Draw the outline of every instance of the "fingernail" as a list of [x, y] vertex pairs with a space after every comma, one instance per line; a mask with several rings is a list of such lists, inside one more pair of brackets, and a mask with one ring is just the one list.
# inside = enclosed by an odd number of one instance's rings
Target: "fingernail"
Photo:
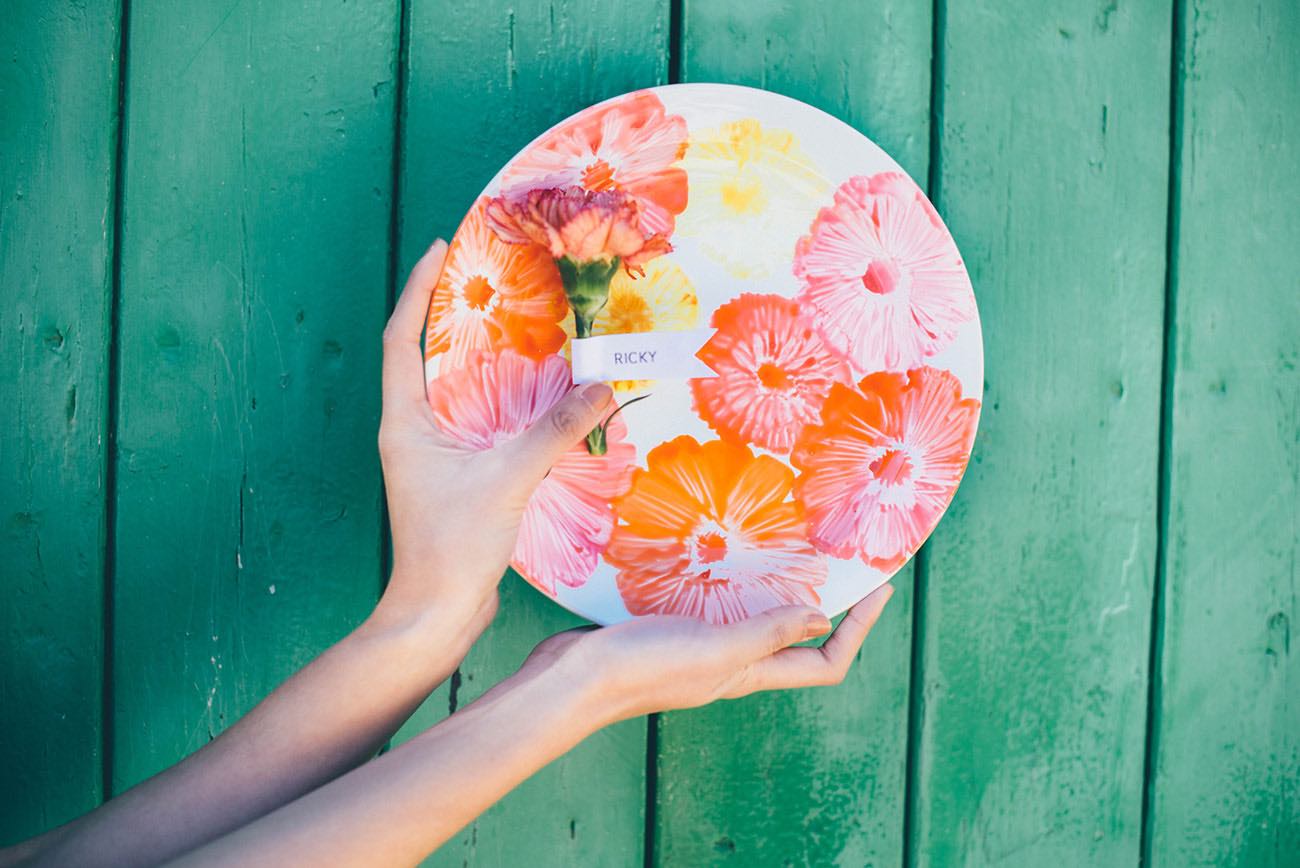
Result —
[[879, 586], [871, 591], [861, 602], [865, 603], [869, 601], [882, 607], [885, 605], [892, 596], [895, 590], [892, 584], [887, 583]]
[[613, 396], [613, 390], [606, 384], [602, 382], [595, 382], [582, 387], [581, 395], [593, 409], [603, 409], [611, 400]]
[[805, 638], [812, 638], [823, 635], [830, 632], [832, 628], [830, 620], [820, 613], [815, 613], [807, 616], [805, 620]]

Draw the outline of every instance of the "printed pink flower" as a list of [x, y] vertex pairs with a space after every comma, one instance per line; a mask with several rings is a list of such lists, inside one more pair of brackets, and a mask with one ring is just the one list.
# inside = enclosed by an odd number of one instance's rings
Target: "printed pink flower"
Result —
[[[636, 450], [626, 439], [627, 429], [618, 416], [607, 424], [607, 451], [601, 456], [590, 455], [580, 441], [557, 461], [533, 494], [526, 507], [511, 565], [532, 584], [553, 597], [557, 586], [581, 587], [593, 572], [615, 524], [611, 502], [626, 489]], [[482, 351], [469, 359], [466, 365], [431, 382], [428, 395], [440, 431], [468, 450], [483, 450], [519, 435], [552, 408], [572, 387], [569, 365], [562, 357], [553, 356], [537, 361], [508, 350], [496, 355]]]
[[932, 204], [910, 177], [903, 172], [881, 172], [866, 178], [867, 192], [872, 195], [891, 195], [907, 200], [914, 199], [926, 212], [932, 223], [937, 227], [943, 228], [942, 221]]
[[646, 470], [634, 470], [631, 488], [616, 504], [619, 521], [604, 557], [619, 570], [615, 581], [624, 602], [631, 614], [682, 614], [715, 623], [735, 622], [779, 605], [820, 603], [816, 588], [826, 582], [828, 563], [809, 543], [799, 506], [788, 499], [793, 481], [792, 470], [772, 457], [752, 454], [747, 447], [718, 440], [702, 443], [683, 435], [649, 451]]
[[796, 444], [790, 460], [799, 473], [793, 491], [807, 517], [811, 541], [821, 550], [839, 558], [860, 557], [868, 565], [889, 573], [904, 565], [936, 525], [955, 492], [969, 458], [978, 419], [979, 401], [961, 397], [961, 384], [951, 372], [923, 366], [905, 373], [880, 372], [864, 377], [855, 389], [836, 383], [822, 408], [820, 424], [806, 426]]
[[487, 206], [487, 222], [502, 240], [512, 244], [537, 244], [548, 249], [554, 260], [568, 259], [577, 264], [619, 260], [629, 273], [642, 272], [644, 263], [673, 249], [662, 234], [647, 235], [642, 230], [637, 201], [625, 193], [612, 191], [592, 192], [579, 187], [531, 189], [516, 197], [502, 196], [491, 199]]
[[800, 298], [815, 309], [818, 321], [830, 341], [849, 356], [859, 372], [908, 369], [946, 348], [961, 326], [976, 315], [974, 297], [958, 251], [934, 209], [916, 185], [899, 172], [853, 177], [838, 188], [832, 205], [821, 210], [809, 231], [796, 245], [794, 272], [805, 288]]
[[724, 439], [736, 442], [750, 442], [776, 453], [789, 452], [803, 426], [817, 420], [820, 408], [834, 383], [851, 383], [849, 363], [830, 347], [797, 302], [775, 295], [742, 294], [715, 311], [711, 323], [717, 331], [696, 355], [719, 375], [689, 381], [698, 414]]
[[577, 186], [593, 192], [622, 191], [637, 201], [642, 230], [647, 236], [672, 234], [675, 218], [687, 205], [687, 174], [673, 165], [684, 156], [687, 145], [687, 123], [679, 116], [666, 114], [661, 100], [652, 92], [641, 91], [611, 102], [589, 108], [559, 125], [510, 164], [502, 177], [502, 188], [508, 195], [532, 188]]

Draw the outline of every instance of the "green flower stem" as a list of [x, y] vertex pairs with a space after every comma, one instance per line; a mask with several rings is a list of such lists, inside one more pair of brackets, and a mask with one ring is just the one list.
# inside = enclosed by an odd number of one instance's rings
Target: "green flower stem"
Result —
[[[620, 259], [616, 257], [610, 261], [594, 260], [587, 262], [577, 262], [566, 256], [557, 261], [564, 288], [575, 318], [575, 333], [577, 338], [589, 338], [595, 318], [608, 302], [610, 282], [621, 265]], [[585, 437], [589, 454], [597, 456], [606, 454], [607, 443], [604, 425], [598, 425]]]
[[586, 436], [585, 441], [589, 454], [596, 456], [602, 456], [606, 454], [607, 450], [607, 441], [605, 429], [603, 425], [596, 425]]

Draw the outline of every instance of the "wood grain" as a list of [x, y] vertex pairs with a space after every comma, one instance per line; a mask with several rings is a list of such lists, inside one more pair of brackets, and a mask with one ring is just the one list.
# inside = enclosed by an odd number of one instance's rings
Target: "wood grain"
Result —
[[121, 269], [119, 431], [115, 586], [113, 787], [116, 792], [202, 746], [364, 616], [380, 588], [380, 480], [375, 441], [379, 408], [379, 338], [386, 314], [398, 17], [382, 0], [177, 4], [145, 1], [131, 3]]
[[[437, 234], [450, 238], [464, 213], [500, 166], [537, 134], [586, 105], [629, 90], [664, 83], [667, 74], [668, 6], [666, 1], [620, 6], [617, 15], [597, 0], [530, 0], [521, 4], [491, 0], [457, 8], [426, 0], [411, 0], [401, 181], [400, 240], [402, 275]], [[539, 774], [469, 826], [428, 861], [432, 865], [638, 865], [642, 861], [644, 825], [645, 721], [636, 719], [602, 732]], [[399, 740], [430, 726], [516, 669], [537, 641], [581, 622], [510, 574], [503, 581], [500, 611], [493, 625], [475, 647], [454, 682], [438, 690], [399, 735]]]
[[[911, 644], [911, 566], [892, 580], [898, 591], [844, 684], [837, 687], [759, 695], [702, 709], [659, 716], [654, 854], [656, 865], [889, 865], [902, 861]], [[900, 162], [924, 187], [928, 168], [931, 23], [929, 5], [882, 0], [795, 6], [779, 2], [736, 3], [694, 0], [686, 5], [682, 31], [682, 80], [727, 82], [764, 87], [808, 102], [863, 130]], [[871, 52], [857, 50], [863, 33], [873, 33]]]
[[35, 0], [6, 4], [0, 38], [0, 262], [0, 407], [0, 570], [5, 598], [0, 616], [0, 847], [62, 822], [98, 803], [101, 787], [105, 485], [112, 252], [120, 32], [118, 2], [91, 2], [57, 15]]
[[1244, 8], [1232, 3], [1188, 2], [1181, 11], [1179, 124], [1175, 165], [1177, 234], [1173, 260], [1169, 374], [1163, 614], [1159, 680], [1155, 694], [1149, 866], [1295, 865], [1300, 853], [1300, 648], [1295, 640], [1300, 552], [1300, 292], [1299, 215], [1300, 122], [1296, 86], [1300, 79], [1300, 17], [1294, 4], [1275, 0]]
[[913, 786], [912, 862], [919, 865], [1124, 865], [1139, 860], [1149, 637], [1155, 552], [1168, 146], [1170, 11], [1168, 5], [1061, 2], [948, 3], [940, 43], [938, 199], [966, 260], [980, 304], [985, 343], [986, 380], [983, 411], [972, 463], [952, 508], [928, 548], [919, 661], [922, 690]]
[[[1296, 621], [1300, 430], [1297, 175], [1300, 14], [1285, 0], [967, 2], [666, 0], [614, 7], [591, 0], [486, 0], [476, 4], [367, 0], [132, 0], [124, 42], [120, 0], [49, 3], [14, 0], [0, 33], [0, 503], [0, 845], [60, 823], [199, 747], [356, 622], [376, 599], [385, 563], [377, 450], [379, 337], [392, 289], [435, 233], [447, 237], [495, 169], [544, 127], [601, 98], [671, 78], [757, 84], [813, 103], [867, 132], [931, 190], [970, 266], [986, 333], [986, 400], [973, 464], [950, 512], [887, 612], [842, 688], [775, 694], [662, 717], [648, 748], [644, 719], [604, 731], [515, 791], [428, 860], [434, 865], [815, 865], [1293, 865], [1300, 843]], [[579, 621], [508, 575], [497, 623], [400, 736], [427, 728], [513, 670], [537, 641]], [[124, 163], [117, 165], [119, 84], [125, 84]]]

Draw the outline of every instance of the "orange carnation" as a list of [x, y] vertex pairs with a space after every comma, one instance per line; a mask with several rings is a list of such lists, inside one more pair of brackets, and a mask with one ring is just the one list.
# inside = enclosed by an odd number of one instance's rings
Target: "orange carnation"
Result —
[[578, 264], [599, 261], [620, 261], [628, 272], [642, 272], [644, 263], [672, 250], [663, 233], [646, 234], [641, 230], [640, 210], [636, 200], [628, 194], [615, 191], [594, 192], [578, 187], [532, 189], [517, 197], [497, 197], [488, 202], [487, 213], [489, 224], [502, 240], [515, 244], [535, 243], [547, 248], [556, 260], [567, 258]]

